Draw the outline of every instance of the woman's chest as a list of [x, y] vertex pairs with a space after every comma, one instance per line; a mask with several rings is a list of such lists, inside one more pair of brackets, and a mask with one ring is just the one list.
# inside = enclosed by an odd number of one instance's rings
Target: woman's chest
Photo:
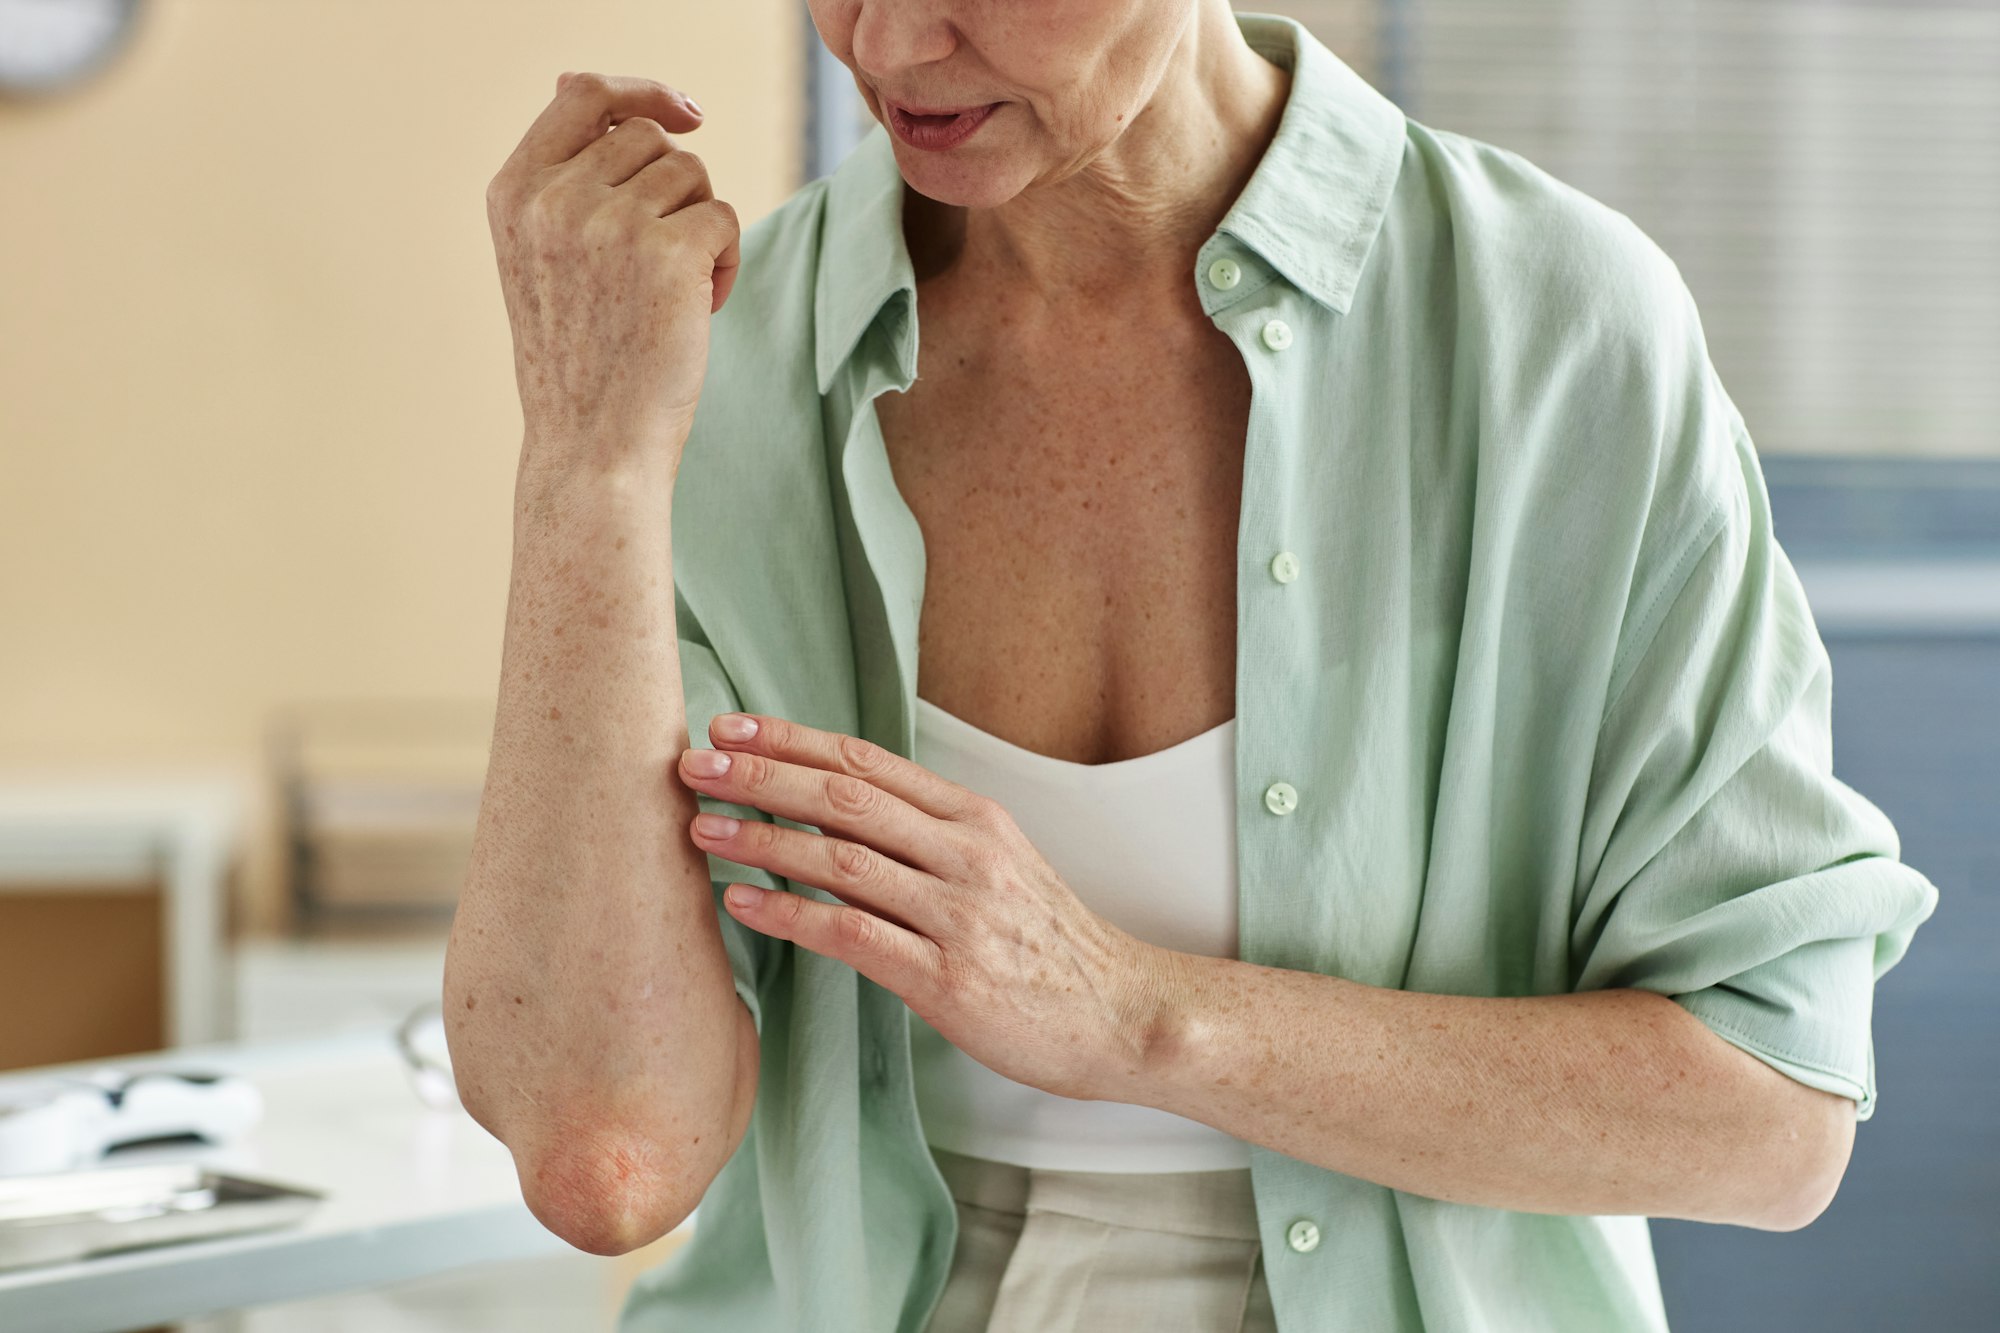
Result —
[[1084, 764], [1148, 755], [1226, 721], [1234, 712], [1236, 639], [1235, 566], [1250, 385], [1239, 352], [1218, 332], [1147, 351], [1092, 333], [1032, 358], [974, 355], [927, 324], [921, 376], [909, 393], [874, 400], [895, 480], [923, 532], [926, 560], [919, 634], [919, 694], [983, 729], [1038, 752]]

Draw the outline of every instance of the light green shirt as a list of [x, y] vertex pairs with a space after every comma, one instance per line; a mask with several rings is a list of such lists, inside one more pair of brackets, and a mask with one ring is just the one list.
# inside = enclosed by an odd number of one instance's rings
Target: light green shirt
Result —
[[[1190, 262], [1187, 281], [1252, 378], [1237, 558], [1236, 772], [1240, 958], [1399, 990], [1507, 998], [1626, 986], [1668, 994], [1723, 1038], [1803, 1083], [1875, 1106], [1871, 994], [1937, 901], [1883, 814], [1830, 773], [1828, 660], [1792, 567], [1774, 540], [1761, 471], [1744, 423], [1713, 370], [1690, 294], [1673, 262], [1629, 219], [1504, 150], [1412, 121], [1291, 19], [1239, 13], [1249, 43], [1295, 73], [1281, 125], [1247, 187]], [[673, 557], [689, 734], [702, 745], [713, 714], [741, 708], [865, 737], [910, 757], [925, 556], [920, 529], [896, 486], [871, 401], [912, 384], [921, 346], [893, 150], [879, 125], [832, 177], [812, 182], [745, 232], [740, 280], [713, 324], [710, 369], [674, 495]], [[844, 964], [747, 929], [719, 906], [720, 887], [735, 878], [837, 900], [710, 854], [719, 918], [739, 992], [762, 1033], [761, 1084], [750, 1130], [703, 1200], [690, 1243], [636, 1284], [620, 1328], [756, 1333], [921, 1333], [946, 1279], [958, 1229], [953, 1199], [927, 1151], [913, 1095], [906, 1004]], [[1250, 1146], [1271, 1298], [1286, 1333], [1601, 1333], [1666, 1327], [1646, 1218], [1526, 1213], [1437, 1201]], [[1318, 1225], [1313, 1248], [1287, 1242], [1297, 1219]], [[703, 795], [700, 808], [771, 818]]]

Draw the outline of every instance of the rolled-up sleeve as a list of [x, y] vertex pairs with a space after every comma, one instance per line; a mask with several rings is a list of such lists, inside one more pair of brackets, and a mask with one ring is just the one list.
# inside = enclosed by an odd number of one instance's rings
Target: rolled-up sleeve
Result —
[[[761, 1036], [762, 1010], [759, 986], [773, 941], [737, 920], [725, 907], [721, 897], [728, 883], [742, 881], [768, 889], [783, 888], [783, 882], [766, 869], [729, 861], [710, 852], [708, 858], [714, 904], [737, 992], [749, 1010]], [[715, 651], [684, 601], [677, 596], [678, 646], [690, 745], [709, 746], [709, 723], [716, 715], [741, 709], [735, 688]], [[698, 810], [749, 820], [769, 819], [761, 810], [696, 792]]]
[[1935, 909], [1938, 891], [1923, 874], [1900, 862], [1899, 837], [1885, 814], [1832, 772], [1829, 661], [1795, 571], [1773, 536], [1767, 495], [1751, 441], [1738, 429], [1731, 485], [1662, 567], [1660, 584], [1635, 603], [1612, 673], [1587, 795], [1571, 945], [1575, 990], [1633, 986], [1670, 996], [1722, 1038], [1800, 1082], [1856, 1100], [1858, 1120], [1872, 1116], [1876, 1094], [1871, 1018], [1875, 982], [1904, 956], [1916, 929]]

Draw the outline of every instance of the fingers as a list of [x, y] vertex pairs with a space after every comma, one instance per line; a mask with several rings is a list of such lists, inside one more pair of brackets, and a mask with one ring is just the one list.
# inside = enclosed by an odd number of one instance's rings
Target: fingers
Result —
[[727, 298], [740, 268], [740, 227], [733, 207], [724, 201], [707, 199], [681, 208], [668, 216], [667, 221], [684, 228], [711, 257], [713, 290], [711, 313], [720, 309]]
[[942, 952], [932, 941], [856, 906], [820, 902], [795, 892], [758, 891], [749, 905], [737, 905], [733, 895], [740, 891], [733, 885], [724, 898], [734, 918], [765, 934], [792, 941], [812, 951], [839, 960], [909, 1002], [929, 995], [942, 969]]
[[694, 155], [676, 151], [647, 165], [624, 187], [643, 200], [653, 212], [684, 232], [710, 259], [714, 289], [711, 312], [722, 308], [740, 268], [740, 224], [732, 205], [713, 197], [705, 168]]
[[652, 216], [667, 219], [699, 248], [710, 265], [713, 286], [711, 313], [721, 308], [732, 287], [740, 264], [738, 220], [732, 207], [715, 199], [706, 166], [698, 156], [678, 149], [665, 127], [649, 116], [628, 117], [555, 170], [563, 177], [621, 190], [627, 198], [640, 202]]
[[859, 905], [897, 925], [930, 937], [937, 934], [938, 923], [934, 922], [937, 886], [929, 877], [867, 845], [822, 833], [805, 832], [764, 820], [738, 820], [738, 828], [726, 834], [712, 834], [699, 816], [690, 825], [691, 838], [699, 846], [722, 859], [766, 869], [791, 881], [820, 887], [843, 901]]
[[711, 264], [711, 314], [721, 309], [732, 289], [740, 266], [739, 227], [733, 208], [714, 199], [703, 163], [677, 149], [669, 133], [693, 130], [703, 122], [700, 108], [678, 91], [651, 79], [568, 71], [559, 78], [557, 94], [532, 125], [487, 189], [489, 215], [502, 206], [517, 206], [554, 170], [616, 189], [636, 183], [647, 205], [701, 248]]
[[[936, 845], [941, 826], [938, 821], [881, 786], [860, 777], [749, 753], [695, 748], [682, 753], [678, 769], [680, 780], [694, 791], [776, 815], [860, 842], [917, 869], [946, 868], [945, 849]], [[730, 761], [725, 772], [712, 776], [699, 774], [690, 767], [692, 757], [722, 755]]]
[[609, 127], [637, 115], [654, 120], [670, 132], [689, 132], [703, 123], [700, 113], [679, 92], [651, 79], [580, 72], [562, 80], [556, 95], [528, 129], [509, 160], [509, 166], [527, 175], [565, 162], [602, 136]]
[[937, 819], [972, 822], [989, 813], [992, 803], [980, 794], [944, 778], [925, 767], [864, 739], [798, 724], [781, 717], [747, 713], [730, 715], [754, 719], [757, 725], [754, 736], [732, 740], [711, 724], [710, 740], [719, 750], [772, 757], [855, 777], [897, 797], [914, 808]]
[[670, 174], [684, 189], [684, 198], [701, 197], [708, 189], [707, 171], [698, 157], [678, 150], [672, 137], [659, 122], [643, 115], [627, 118], [594, 141], [557, 169], [565, 176], [605, 186], [628, 186], [641, 171], [663, 160], [679, 164]]
[[[688, 204], [714, 198], [713, 191], [706, 165], [698, 155], [673, 148], [670, 139], [661, 131], [654, 137], [665, 142], [665, 150], [635, 165], [621, 186], [626, 192], [646, 202], [655, 216], [664, 217]], [[607, 137], [614, 138], [627, 132], [626, 126]], [[652, 122], [633, 121], [627, 127]]]

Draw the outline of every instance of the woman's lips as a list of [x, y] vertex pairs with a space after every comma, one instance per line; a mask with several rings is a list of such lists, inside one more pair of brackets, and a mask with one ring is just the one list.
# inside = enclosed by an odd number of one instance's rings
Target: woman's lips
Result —
[[939, 151], [950, 149], [965, 141], [999, 108], [999, 103], [957, 110], [939, 109], [917, 110], [892, 102], [885, 102], [893, 131], [905, 142], [920, 149]]

